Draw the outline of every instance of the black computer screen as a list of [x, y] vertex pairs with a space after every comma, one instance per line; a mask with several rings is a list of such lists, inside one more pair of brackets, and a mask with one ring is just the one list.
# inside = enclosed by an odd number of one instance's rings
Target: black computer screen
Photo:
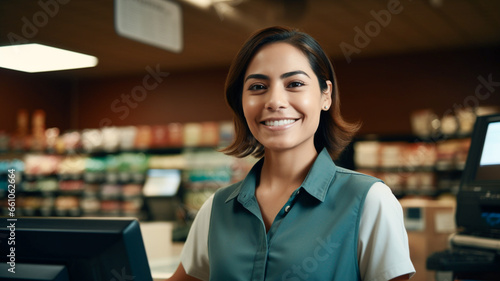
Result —
[[486, 116], [479, 116], [476, 121], [473, 132], [471, 136], [471, 143], [465, 167], [462, 176], [459, 193], [457, 195], [457, 200], [456, 219], [457, 227], [470, 234], [491, 237], [500, 237], [500, 113]]
[[138, 220], [131, 218], [101, 218], [25, 218], [21, 217], [16, 219], [4, 218], [0, 220], [0, 280], [46, 280], [69, 281], [85, 281], [138, 280], [152, 281], [148, 260], [146, 255]]
[[492, 122], [488, 124], [480, 159], [476, 174], [476, 180], [500, 180], [500, 122]]

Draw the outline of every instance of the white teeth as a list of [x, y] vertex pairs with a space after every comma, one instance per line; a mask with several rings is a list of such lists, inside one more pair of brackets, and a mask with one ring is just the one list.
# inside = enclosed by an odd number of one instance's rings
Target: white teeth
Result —
[[297, 120], [291, 119], [284, 119], [286, 120], [265, 121], [265, 125], [268, 126], [281, 126], [293, 123]]

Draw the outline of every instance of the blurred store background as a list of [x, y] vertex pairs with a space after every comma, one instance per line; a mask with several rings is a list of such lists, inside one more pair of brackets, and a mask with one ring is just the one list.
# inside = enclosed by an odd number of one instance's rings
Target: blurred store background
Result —
[[[234, 159], [218, 151], [233, 139], [232, 117], [223, 97], [224, 81], [231, 61], [247, 37], [255, 30], [272, 25], [294, 26], [316, 38], [334, 62], [339, 86], [343, 115], [349, 120], [363, 122], [360, 132], [338, 161], [339, 165], [379, 177], [386, 182], [403, 205], [412, 254], [418, 273], [414, 280], [432, 280], [430, 273], [425, 273], [425, 258], [432, 252], [446, 248], [446, 237], [454, 231], [454, 202], [470, 143], [470, 136], [476, 116], [500, 112], [500, 2], [484, 0], [469, 1], [423, 0], [348, 1], [304, 0], [180, 0], [176, 1], [146, 0], [89, 1], [85, 0], [0, 1], [0, 49], [19, 44], [37, 43], [94, 56], [98, 61], [96, 66], [77, 69], [29, 73], [0, 66], [0, 198], [7, 197], [7, 170], [16, 169], [17, 216], [134, 216], [145, 222], [175, 222], [172, 239], [182, 242], [199, 207], [216, 189], [242, 179], [256, 159]], [[0, 215], [8, 215], [7, 200], [0, 200]], [[9, 53], [0, 53], [0, 64], [10, 57]]]

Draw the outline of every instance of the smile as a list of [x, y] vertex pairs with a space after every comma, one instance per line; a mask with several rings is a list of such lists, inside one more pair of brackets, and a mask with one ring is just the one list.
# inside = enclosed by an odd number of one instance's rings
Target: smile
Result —
[[283, 119], [281, 120], [268, 120], [264, 121], [264, 124], [267, 126], [275, 127], [278, 126], [282, 126], [286, 125], [291, 124], [297, 121], [298, 120], [292, 119]]

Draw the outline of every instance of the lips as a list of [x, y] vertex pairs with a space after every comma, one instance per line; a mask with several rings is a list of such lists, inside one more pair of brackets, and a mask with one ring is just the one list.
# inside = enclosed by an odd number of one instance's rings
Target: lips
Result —
[[296, 119], [282, 119], [278, 120], [267, 120], [262, 122], [264, 125], [272, 127], [277, 127], [286, 125], [294, 123], [298, 120]]

